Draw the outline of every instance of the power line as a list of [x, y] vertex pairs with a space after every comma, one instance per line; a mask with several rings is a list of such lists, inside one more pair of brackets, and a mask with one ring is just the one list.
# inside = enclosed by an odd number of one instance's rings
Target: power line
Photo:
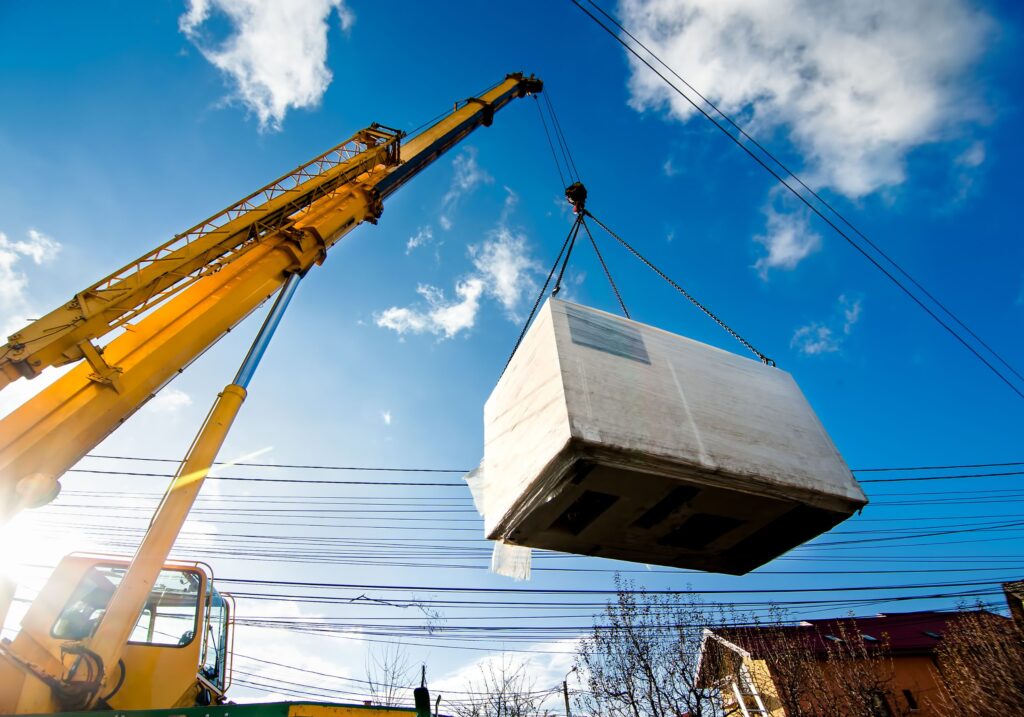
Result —
[[793, 593], [812, 593], [854, 591], [894, 590], [952, 587], [973, 587], [993, 585], [996, 581], [970, 581], [915, 584], [903, 584], [887, 586], [823, 586], [807, 588], [781, 588], [694, 590], [656, 590], [636, 589], [622, 590], [570, 588], [463, 587], [314, 582], [220, 577], [217, 582], [247, 585], [297, 587], [320, 589], [334, 589], [394, 591], [425, 593], [554, 595], [592, 595], [615, 596], [622, 594], [635, 595], [662, 595], [666, 596], [712, 594], [763, 594], [776, 592]]
[[[414, 487], [447, 487], [466, 488], [466, 483], [412, 482], [331, 480], [252, 477], [208, 475], [206, 480], [269, 483], [302, 484], [346, 485], [376, 485]], [[154, 473], [71, 468], [66, 472], [77, 473], [124, 476], [173, 478], [175, 474], [167, 473]]]
[[1019, 379], [1024, 381], [1024, 377], [1007, 361], [893, 259], [870, 239], [857, 227], [817, 192], [810, 187], [792, 170], [727, 115], [714, 103], [695, 88], [614, 18], [593, 0], [587, 1], [632, 40], [646, 51], [729, 124], [775, 163], [798, 183], [810, 194], [837, 217], [907, 279], [929, 299], [965, 330]]
[[[939, 316], [852, 237], [844, 231], [774, 169], [688, 95], [679, 88], [630, 45], [577, 0], [570, 1], [637, 59], [646, 66], [766, 171], [811, 211], [827, 224], [841, 237], [883, 274], [936, 322], [981, 362], [1016, 394], [1024, 400], [1024, 392], [1019, 388], [952, 327]], [[909, 276], [898, 264], [867, 240], [869, 244], [897, 270], [903, 274]], [[758, 144], [759, 148], [778, 166], [785, 168], [772, 154]], [[648, 53], [662, 66], [669, 67], [657, 55], [644, 46]], [[937, 305], [958, 323], [963, 324], [947, 309], [936, 301]], [[988, 348], [994, 357], [1008, 366], [1003, 358]], [[846, 224], [853, 226], [833, 209], [836, 216]], [[587, 1], [606, 15], [593, 0]], [[1010, 367], [1015, 375], [1021, 375]], [[972, 336], [977, 335], [968, 329]], [[920, 286], [915, 279], [914, 284]], [[616, 21], [618, 27], [623, 27]], [[792, 176], [797, 176], [786, 170]]]
[[[214, 462], [214, 465], [222, 466], [282, 469], [364, 472], [427, 473], [441, 473], [464, 474], [471, 471], [468, 469], [458, 469], [423, 467], [395, 467], [316, 464], [261, 463], [226, 461]], [[1024, 460], [1004, 462], [911, 466], [857, 468], [851, 470], [856, 473], [929, 471], [1024, 466]], [[87, 454], [85, 458], [111, 460], [180, 464], [181, 459], [153, 457], [97, 454]], [[1024, 473], [994, 473], [968, 474], [953, 476], [929, 476], [918, 478], [922, 480], [943, 480], [957, 478], [993, 477], [1007, 475], [1020, 475]], [[135, 475], [170, 477], [172, 474], [146, 474], [140, 473]], [[74, 472], [88, 472], [83, 469], [74, 469]], [[869, 482], [873, 479], [863, 479], [859, 482]]]
[[[240, 462], [231, 461], [216, 461], [211, 465], [218, 466], [231, 466], [315, 470], [348, 471], [379, 472], [434, 473], [452, 473], [463, 474], [470, 471], [466, 469], [423, 468], [395, 467], [376, 467], [337, 465], [321, 465], [297, 464]], [[95, 454], [91, 453], [84, 456], [87, 458], [180, 464], [182, 459]]]

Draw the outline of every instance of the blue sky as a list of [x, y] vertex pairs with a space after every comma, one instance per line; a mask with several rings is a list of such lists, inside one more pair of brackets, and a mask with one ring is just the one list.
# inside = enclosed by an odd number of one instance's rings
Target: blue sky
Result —
[[[545, 81], [589, 192], [591, 209], [791, 373], [852, 468], [1019, 462], [1024, 403], [822, 223], [802, 213], [745, 154], [673, 98], [569, 2], [437, 3], [295, 2], [289, 18], [274, 17], [274, 2], [213, 0], [202, 2], [7, 4], [0, 6], [0, 321], [5, 327], [48, 309], [130, 259], [374, 121], [408, 130], [512, 71], [534, 72]], [[1014, 365], [1024, 365], [1024, 251], [1016, 204], [1021, 188], [1021, 8], [1015, 3], [953, 1], [849, 6], [825, 17], [804, 0], [754, 10], [732, 3], [626, 1], [611, 9], [656, 45], [665, 60], [774, 150]], [[261, 462], [471, 468], [482, 453], [482, 408], [571, 220], [532, 99], [516, 103], [390, 199], [379, 225], [357, 228], [304, 282], [256, 378], [223, 457], [260, 456]], [[223, 577], [417, 586], [503, 587], [509, 582], [486, 572], [488, 544], [448, 542], [477, 537], [468, 511], [392, 533], [394, 514], [367, 514], [325, 529], [307, 512], [259, 532], [374, 542], [347, 547], [377, 565], [240, 560], [220, 534], [243, 532], [215, 512], [196, 516], [205, 557]], [[880, 543], [864, 549], [807, 547], [743, 579], [672, 571], [633, 575], [649, 588], [752, 589], [994, 580], [1020, 577], [1022, 543], [1017, 530]], [[256, 329], [254, 317], [208, 353], [105, 443], [97, 454], [175, 458], [183, 453], [218, 389], [230, 379]], [[836, 532], [991, 523], [1020, 511], [1013, 477], [865, 486], [876, 503]], [[609, 242], [604, 250], [634, 318], [736, 352], [741, 347]], [[115, 508], [78, 509], [113, 499], [73, 491], [160, 492], [161, 479], [68, 475], [59, 503], [26, 519], [53, 556], [82, 546], [56, 524], [91, 520], [90, 548], [118, 547], [96, 529]], [[367, 633], [355, 628], [336, 638], [243, 627], [239, 652], [276, 655], [321, 672], [363, 677]], [[270, 486], [243, 489], [318, 502], [353, 495], [407, 502], [428, 497], [469, 509], [465, 489]], [[453, 688], [487, 651], [437, 634], [404, 640], [413, 661], [427, 660], [434, 678]], [[644, 568], [588, 558], [538, 558], [536, 564], [607, 572], [535, 572], [529, 587], [610, 589], [614, 570]], [[402, 608], [240, 601], [249, 615], [340, 615], [353, 622], [409, 616]], [[613, 312], [616, 303], [589, 251], [579, 251], [568, 280], [572, 299]], [[560, 682], [569, 657], [531, 652], [539, 686]], [[478, 616], [481, 624], [515, 624], [515, 613], [463, 606], [437, 619]], [[459, 302], [458, 286], [477, 281], [479, 305], [463, 305], [455, 323], [439, 322], [437, 310]], [[210, 482], [208, 508], [229, 510], [240, 485]], [[931, 573], [841, 575], [848, 569], [936, 569]], [[36, 387], [26, 383], [0, 395], [5, 410]], [[85, 467], [136, 470], [124, 461], [88, 459]], [[439, 549], [414, 553], [398, 537], [414, 536]], [[522, 649], [500, 632], [483, 649]], [[554, 630], [530, 649], [560, 651]], [[548, 625], [589, 625], [582, 610]], [[957, 598], [908, 603], [912, 607], [952, 607]], [[896, 603], [855, 607], [859, 612], [909, 608]], [[42, 579], [38, 570], [24, 569], [26, 591]], [[296, 683], [325, 684], [323, 679], [295, 673]], [[271, 691], [239, 688], [240, 700]], [[401, 600], [427, 599], [421, 590], [402, 593]], [[771, 575], [796, 568], [816, 575]]]

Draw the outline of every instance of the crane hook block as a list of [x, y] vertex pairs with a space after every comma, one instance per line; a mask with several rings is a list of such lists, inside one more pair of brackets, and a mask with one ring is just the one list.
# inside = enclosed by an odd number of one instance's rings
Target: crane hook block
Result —
[[587, 196], [587, 188], [580, 182], [575, 182], [565, 189], [565, 195], [568, 201], [573, 207], [576, 214], [584, 213]]

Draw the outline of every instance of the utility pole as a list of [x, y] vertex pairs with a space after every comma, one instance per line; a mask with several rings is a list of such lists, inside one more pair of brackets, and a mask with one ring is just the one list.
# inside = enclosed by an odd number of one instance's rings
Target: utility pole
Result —
[[566, 715], [566, 717], [571, 717], [569, 698], [569, 695], [567, 685], [567, 681], [564, 679], [562, 684]]

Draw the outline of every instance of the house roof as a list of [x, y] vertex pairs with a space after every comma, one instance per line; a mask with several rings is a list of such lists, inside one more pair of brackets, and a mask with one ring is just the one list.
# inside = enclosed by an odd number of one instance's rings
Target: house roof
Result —
[[[749, 653], [756, 659], [760, 659], [773, 642], [780, 640], [803, 642], [816, 653], [826, 654], [831, 643], [843, 639], [851, 639], [859, 635], [867, 646], [887, 644], [890, 654], [927, 654], [932, 652], [946, 630], [947, 623], [963, 613], [922, 611], [903, 613], [885, 613], [870, 617], [838, 618], [804, 621], [795, 626], [729, 627], [711, 630], [715, 635]], [[991, 615], [993, 619], [1006, 620], [1007, 618], [985, 611], [977, 611]]]

